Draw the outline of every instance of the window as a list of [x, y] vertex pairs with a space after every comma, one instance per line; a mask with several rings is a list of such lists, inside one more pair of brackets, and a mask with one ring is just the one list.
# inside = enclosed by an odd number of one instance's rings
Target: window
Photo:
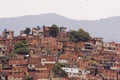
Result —
[[42, 60], [41, 58], [41, 62], [45, 62], [47, 60], [43, 58]]
[[67, 68], [66, 71], [68, 70]]
[[32, 64], [28, 65], [31, 67], [32, 67]]

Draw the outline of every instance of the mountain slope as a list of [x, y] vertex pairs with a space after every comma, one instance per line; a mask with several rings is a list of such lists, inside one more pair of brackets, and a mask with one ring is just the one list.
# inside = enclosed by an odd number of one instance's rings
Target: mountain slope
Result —
[[120, 42], [120, 36], [119, 38], [120, 33], [119, 28], [120, 30], [120, 17], [112, 17], [104, 19], [93, 21], [80, 21], [81, 25], [86, 26], [85, 28], [84, 26], [85, 30], [86, 30], [93, 36], [103, 37], [104, 39], [108, 41], [113, 41], [111, 40], [115, 41]]
[[120, 27], [119, 29], [120, 23], [120, 17], [112, 17], [104, 19], [91, 21], [87, 20], [78, 20], [80, 21], [76, 20], [70, 19], [63, 16], [58, 15], [53, 13], [48, 13], [50, 14], [33, 15], [25, 16], [18, 17], [8, 18], [1, 18], [0, 21], [0, 31], [1, 33], [4, 29], [8, 29], [16, 31], [15, 32], [15, 34], [19, 34], [19, 31], [25, 29], [26, 27], [30, 27], [30, 28], [38, 26], [38, 25], [42, 27], [42, 25], [48, 25], [57, 24], [59, 26], [63, 26], [67, 27], [68, 30], [73, 29], [77, 29], [82, 28], [87, 31], [94, 37], [103, 37], [105, 41], [106, 40], [109, 41], [111, 40], [120, 42], [120, 36], [119, 38], [120, 30], [119, 32]]

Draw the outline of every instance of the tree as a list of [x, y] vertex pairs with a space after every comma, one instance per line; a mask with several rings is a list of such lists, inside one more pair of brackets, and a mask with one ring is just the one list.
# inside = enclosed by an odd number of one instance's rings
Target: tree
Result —
[[19, 42], [15, 44], [14, 47], [14, 52], [18, 54], [26, 55], [29, 54], [30, 50], [29, 52], [28, 46], [26, 42]]
[[79, 31], [72, 30], [70, 33], [70, 40], [76, 42], [83, 41], [84, 42], [89, 41], [91, 37], [88, 32], [86, 32], [82, 29], [77, 30]]
[[50, 32], [50, 36], [55, 37], [57, 37], [59, 32], [59, 29], [57, 25], [53, 24], [51, 27]]
[[29, 33], [30, 35], [31, 29], [30, 28], [26, 28], [24, 31], [24, 33], [28, 35]]
[[14, 45], [14, 49], [23, 48], [27, 48], [28, 46], [29, 45], [25, 42], [19, 42]]
[[[78, 41], [82, 40], [83, 41], [89, 41], [91, 37], [87, 31], [86, 33], [83, 29], [79, 29], [78, 32]], [[80, 38], [80, 39], [79, 40], [79, 38]]]
[[33, 77], [28, 76], [24, 76], [23, 80], [34, 80]]
[[53, 72], [56, 76], [61, 77], [68, 77], [67, 72], [66, 72], [61, 68], [62, 64], [57, 63], [57, 65], [56, 63], [52, 69]]
[[77, 35], [78, 35], [77, 31], [73, 30], [70, 32], [70, 41], [78, 42], [77, 41]]

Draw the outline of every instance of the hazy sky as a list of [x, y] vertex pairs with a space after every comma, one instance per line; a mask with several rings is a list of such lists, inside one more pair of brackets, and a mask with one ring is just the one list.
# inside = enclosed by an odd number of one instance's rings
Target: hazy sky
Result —
[[51, 13], [55, 13], [74, 19], [79, 19], [77, 20], [84, 19], [96, 19], [109, 17], [114, 16], [120, 16], [120, 0], [0, 0], [0, 18], [7, 17], [13, 17], [25, 15], [33, 15], [38, 14]]

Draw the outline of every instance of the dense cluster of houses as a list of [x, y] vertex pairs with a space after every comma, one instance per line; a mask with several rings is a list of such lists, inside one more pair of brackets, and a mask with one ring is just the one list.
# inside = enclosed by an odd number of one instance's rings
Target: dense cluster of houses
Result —
[[[33, 78], [33, 80], [120, 80], [120, 43], [112, 42], [103, 42], [103, 39], [99, 37], [92, 38], [90, 41], [86, 42], [78, 42], [76, 43], [69, 40], [69, 32], [67, 32], [65, 27], [59, 27], [59, 32], [57, 37], [55, 38], [50, 36], [50, 28], [52, 27], [46, 26], [41, 27], [37, 26], [36, 28], [32, 28], [31, 34], [28, 35], [23, 32], [25, 31], [20, 31], [20, 35], [18, 36], [14, 36], [14, 31], [10, 31], [6, 29], [3, 31], [1, 36], [0, 37], [0, 80], [23, 80], [24, 76], [29, 76]], [[16, 55], [16, 57], [10, 57], [9, 59], [5, 59], [12, 53], [14, 46], [14, 44], [21, 41], [25, 40], [29, 46], [30, 54], [29, 52], [29, 57], [26, 58], [22, 55]], [[61, 68], [68, 73], [68, 77], [64, 78], [60, 77], [54, 77], [54, 73], [52, 71], [53, 66], [57, 63], [55, 62], [58, 62], [65, 65]]]

